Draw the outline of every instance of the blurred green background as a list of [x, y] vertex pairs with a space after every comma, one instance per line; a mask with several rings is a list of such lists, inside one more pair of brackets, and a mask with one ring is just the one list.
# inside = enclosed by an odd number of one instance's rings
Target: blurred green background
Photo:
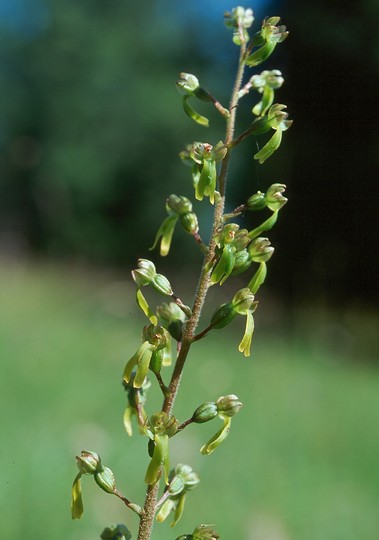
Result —
[[[177, 156], [185, 144], [197, 139], [215, 142], [223, 137], [222, 122], [210, 111], [211, 129], [201, 130], [184, 115], [173, 83], [180, 71], [193, 72], [222, 101], [227, 101], [235, 69], [236, 49], [222, 23], [222, 13], [236, 4], [227, 0], [197, 0], [193, 2], [104, 0], [0, 0], [0, 357], [0, 412], [1, 422], [0, 537], [15, 540], [24, 538], [85, 540], [98, 537], [104, 525], [123, 521], [135, 532], [137, 523], [118, 501], [100, 491], [92, 481], [84, 482], [85, 515], [79, 523], [69, 520], [70, 487], [76, 472], [74, 457], [83, 448], [98, 451], [116, 475], [120, 489], [137, 502], [143, 501], [143, 476], [147, 461], [145, 441], [138, 437], [127, 438], [121, 422], [126, 399], [119, 381], [125, 362], [136, 349], [143, 320], [136, 308], [129, 272], [138, 257], [145, 256], [164, 214], [164, 197], [173, 192], [192, 197], [190, 178]], [[292, 33], [265, 67], [282, 69], [286, 82], [278, 95], [296, 121], [273, 159], [259, 168], [252, 158], [257, 142], [251, 139], [236, 150], [229, 187], [230, 208], [274, 182], [286, 182], [290, 199], [270, 237], [276, 249], [256, 316], [257, 327], [252, 358], [245, 360], [236, 350], [244, 328], [242, 319], [221, 335], [216, 333], [193, 349], [175, 414], [184, 421], [201, 402], [235, 392], [245, 404], [227, 441], [208, 459], [198, 452], [215, 426], [190, 427], [172, 443], [172, 462], [189, 462], [203, 480], [188, 498], [184, 518], [173, 531], [165, 524], [154, 529], [157, 540], [191, 532], [199, 522], [214, 523], [223, 539], [234, 537], [252, 540], [374, 540], [378, 539], [379, 453], [378, 293], [376, 236], [379, 56], [379, 6], [376, 0], [293, 2], [252, 1], [257, 21], [268, 15], [280, 14]], [[200, 257], [189, 238], [178, 230], [168, 261], [150, 254], [186, 302], [190, 303]], [[205, 316], [245, 283], [242, 279], [212, 291]], [[196, 205], [204, 237], [212, 215]], [[251, 117], [248, 104], [240, 110], [240, 130]], [[152, 397], [151, 413], [160, 400]]]

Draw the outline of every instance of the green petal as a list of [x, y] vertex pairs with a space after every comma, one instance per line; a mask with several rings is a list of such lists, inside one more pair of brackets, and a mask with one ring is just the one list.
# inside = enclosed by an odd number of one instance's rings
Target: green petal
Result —
[[184, 506], [186, 497], [186, 493], [182, 492], [179, 497], [177, 503], [175, 510], [174, 519], [172, 523], [169, 526], [174, 527], [181, 518], [184, 510]]
[[278, 216], [278, 210], [275, 210], [272, 215], [260, 225], [248, 233], [248, 237], [252, 240], [259, 236], [263, 232], [270, 230], [275, 224], [277, 220]]
[[245, 64], [249, 66], [249, 67], [253, 67], [257, 66], [265, 61], [272, 53], [276, 46], [276, 42], [269, 41], [264, 45], [256, 50], [245, 60]]
[[[138, 349], [136, 353], [130, 358], [126, 365], [124, 369], [123, 378], [126, 383], [129, 383], [133, 369], [140, 361], [141, 358], [144, 354], [146, 350], [150, 350], [150, 357], [151, 355], [152, 345], [148, 341], [144, 341]], [[132, 384], [136, 387], [134, 383]]]
[[223, 252], [211, 275], [211, 282], [216, 283], [220, 282], [221, 286], [224, 282], [230, 275], [233, 269], [235, 261], [235, 248], [229, 245], [224, 245]]
[[269, 109], [273, 102], [274, 98], [274, 91], [271, 87], [267, 86], [265, 86], [262, 99], [259, 103], [256, 104], [252, 110], [253, 114], [257, 115], [258, 116], [265, 115], [268, 109]]
[[254, 330], [254, 320], [251, 311], [247, 311], [246, 316], [246, 323], [245, 332], [243, 337], [239, 345], [239, 351], [243, 353], [245, 357], [250, 356], [250, 350], [253, 332]]
[[159, 322], [157, 318], [152, 311], [147, 301], [139, 288], [138, 287], [136, 294], [136, 299], [137, 303], [140, 308], [149, 319], [151, 323], [155, 325]]
[[126, 431], [129, 436], [132, 436], [132, 418], [135, 413], [135, 409], [129, 406], [127, 406], [124, 412], [123, 419], [124, 426]]
[[188, 103], [188, 98], [191, 96], [185, 96], [183, 99], [183, 107], [186, 114], [197, 123], [205, 127], [209, 127], [209, 120], [205, 117], [196, 112], [194, 109], [192, 109]]
[[160, 509], [156, 517], [157, 522], [161, 522], [165, 521], [171, 512], [176, 506], [176, 501], [175, 501], [170, 498], [164, 502], [164, 503]]
[[282, 129], [277, 129], [274, 134], [271, 138], [261, 150], [254, 155], [254, 159], [258, 159], [260, 164], [264, 163], [279, 147], [281, 142], [282, 136]]
[[72, 489], [71, 511], [72, 519], [80, 519], [84, 511], [83, 506], [81, 490], [81, 478], [82, 474], [80, 472], [76, 477], [73, 484]]
[[133, 388], [141, 388], [145, 380], [148, 373], [150, 361], [155, 347], [148, 342], [144, 342], [140, 347], [138, 356], [137, 361], [137, 369], [136, 374], [133, 381]]
[[231, 417], [223, 416], [224, 423], [222, 427], [200, 450], [203, 455], [209, 455], [225, 440], [229, 433], [230, 429], [231, 421]]
[[267, 266], [265, 262], [261, 262], [258, 269], [250, 281], [248, 285], [248, 287], [254, 295], [258, 291], [259, 287], [264, 283], [267, 273]]
[[148, 250], [153, 250], [157, 245], [161, 238], [160, 253], [161, 256], [166, 256], [169, 252], [173, 234], [178, 217], [177, 215], [173, 215], [166, 218], [161, 225], [158, 230], [153, 244]]
[[217, 174], [216, 167], [216, 162], [213, 160], [205, 160], [203, 164], [199, 179], [195, 187], [195, 196], [197, 200], [203, 200], [204, 195], [209, 196], [211, 204], [214, 204], [214, 195], [215, 191]]
[[168, 485], [168, 435], [160, 435], [156, 434], [154, 438], [154, 452], [146, 472], [145, 479], [146, 484], [155, 484], [159, 477], [160, 470], [162, 465], [164, 466], [165, 470], [165, 480]]

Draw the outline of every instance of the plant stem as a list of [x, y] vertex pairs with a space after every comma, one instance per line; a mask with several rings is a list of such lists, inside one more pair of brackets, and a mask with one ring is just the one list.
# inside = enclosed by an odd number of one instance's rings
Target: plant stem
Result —
[[[225, 204], [226, 181], [231, 153], [231, 149], [229, 149], [222, 163], [218, 179], [218, 185], [220, 196], [215, 205], [213, 225], [208, 249], [204, 256], [203, 264], [198, 283], [191, 315], [185, 327], [181, 347], [176, 361], [166, 397], [161, 410], [171, 415], [180, 384], [186, 359], [188, 355], [200, 317], [206, 296], [210, 285], [211, 263], [215, 255], [216, 241], [216, 235], [222, 223]], [[138, 540], [150, 540], [157, 506], [159, 486], [159, 481], [152, 485], [148, 485], [143, 510], [140, 521]], [[244, 70], [244, 60], [247, 46], [243, 44], [240, 49], [238, 68], [230, 102], [229, 116], [226, 120], [226, 131], [224, 145], [228, 146], [233, 139], [238, 101], [238, 95], [242, 82]]]

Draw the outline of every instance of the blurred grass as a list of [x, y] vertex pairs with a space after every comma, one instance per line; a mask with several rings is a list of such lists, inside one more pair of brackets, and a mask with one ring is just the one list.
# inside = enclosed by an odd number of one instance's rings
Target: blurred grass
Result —
[[[241, 329], [217, 334], [194, 346], [175, 414], [184, 421], [200, 403], [226, 393], [236, 393], [246, 405], [233, 422], [230, 438], [210, 457], [201, 456], [198, 449], [217, 428], [215, 424], [189, 427], [181, 436], [172, 440], [171, 450], [172, 462], [186, 461], [199, 472], [202, 482], [188, 498], [183, 519], [173, 531], [165, 524], [156, 527], [154, 538], [158, 540], [190, 532], [199, 523], [215, 523], [222, 537], [254, 540], [377, 540], [379, 528], [377, 505], [379, 498], [379, 373], [372, 364], [347, 362], [338, 357], [338, 348], [315, 347], [301, 339], [272, 336], [266, 329], [256, 333], [253, 358], [245, 360], [236, 350]], [[145, 441], [137, 435], [129, 440], [123, 431], [122, 414], [126, 399], [119, 381], [125, 361], [136, 348], [142, 319], [134, 307], [133, 290], [128, 285], [128, 277], [75, 271], [42, 265], [16, 265], [1, 263], [0, 268], [1, 290], [0, 337], [1, 370], [0, 385], [0, 412], [2, 432], [0, 455], [2, 470], [0, 477], [0, 537], [8, 540], [35, 539], [89, 540], [98, 537], [103, 527], [113, 522], [124, 522], [135, 532], [137, 523], [133, 515], [125, 511], [120, 502], [100, 491], [91, 479], [84, 478], [85, 514], [80, 522], [71, 522], [69, 510], [70, 487], [76, 472], [74, 457], [82, 448], [98, 451], [106, 464], [114, 470], [120, 490], [137, 502], [143, 502], [144, 486], [141, 482], [147, 461]], [[318, 332], [309, 318], [308, 333]], [[154, 398], [150, 412], [159, 402]]]

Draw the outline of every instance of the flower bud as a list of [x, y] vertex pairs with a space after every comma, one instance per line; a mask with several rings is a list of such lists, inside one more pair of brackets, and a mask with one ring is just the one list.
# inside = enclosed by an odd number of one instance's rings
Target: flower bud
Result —
[[182, 340], [183, 334], [183, 323], [181, 320], [177, 320], [175, 321], [174, 321], [168, 325], [168, 330], [170, 334], [175, 340], [180, 341]]
[[183, 214], [180, 216], [179, 220], [185, 231], [191, 234], [197, 233], [199, 229], [198, 222], [198, 220], [196, 214], [192, 212], [187, 212], [189, 213]]
[[222, 396], [216, 401], [217, 411], [218, 413], [226, 416], [231, 417], [238, 413], [242, 406], [242, 401], [241, 403], [236, 395], [231, 394], [226, 396]]
[[180, 80], [176, 81], [176, 86], [179, 92], [183, 95], [193, 95], [194, 91], [199, 87], [199, 81], [195, 75], [187, 73], [180, 73]]
[[183, 196], [179, 196], [172, 194], [167, 198], [166, 202], [168, 209], [169, 209], [178, 214], [181, 215], [192, 211], [192, 203], [188, 198]]
[[101, 460], [98, 454], [94, 452], [86, 451], [82, 450], [80, 456], [76, 456], [76, 460], [78, 468], [81, 474], [93, 474], [98, 471], [101, 467]]
[[204, 423], [209, 421], [216, 417], [218, 413], [217, 407], [216, 403], [212, 402], [205, 402], [196, 409], [192, 416], [193, 422], [198, 423]]
[[233, 306], [231, 302], [223, 304], [216, 310], [211, 319], [211, 325], [213, 329], [221, 329], [227, 325], [233, 320], [237, 313]]
[[232, 12], [224, 12], [224, 23], [226, 27], [232, 29], [241, 27], [246, 28], [251, 27], [254, 21], [253, 10], [249, 8], [246, 9], [240, 6], [232, 9]]
[[142, 286], [150, 284], [154, 278], [156, 274], [156, 270], [155, 266], [151, 261], [144, 259], [138, 259], [138, 269], [132, 271], [132, 276], [134, 280], [138, 287], [142, 287]]
[[258, 191], [258, 192], [250, 197], [247, 201], [246, 206], [249, 211], [258, 211], [264, 209], [266, 206], [266, 201], [265, 194]]
[[248, 251], [252, 260], [255, 262], [267, 262], [271, 257], [274, 251], [274, 249], [271, 245], [270, 241], [266, 238], [258, 237], [251, 242], [248, 247]]
[[219, 539], [219, 535], [215, 532], [212, 525], [208, 525], [202, 524], [195, 528], [193, 532], [193, 540], [217, 540]]
[[96, 482], [99, 486], [102, 489], [106, 492], [110, 494], [114, 493], [116, 489], [116, 484], [114, 475], [112, 471], [107, 467], [101, 467], [101, 470], [95, 473], [94, 477]]
[[125, 525], [121, 524], [114, 524], [104, 529], [100, 536], [101, 540], [129, 540], [133, 537], [131, 533]]
[[281, 194], [286, 190], [286, 185], [277, 183], [270, 186], [267, 191], [266, 196], [267, 206], [270, 210], [275, 211], [280, 209], [287, 203], [288, 199]]
[[243, 272], [248, 269], [251, 264], [252, 261], [248, 252], [247, 249], [245, 249], [238, 251], [235, 255], [235, 261], [232, 273], [232, 275], [237, 275]]
[[164, 275], [160, 274], [156, 274], [151, 281], [151, 284], [154, 289], [161, 294], [167, 296], [172, 296], [173, 292], [170, 283], [166, 277]]
[[163, 322], [163, 323], [168, 324], [178, 319], [184, 321], [185, 317], [183, 312], [175, 302], [171, 302], [169, 303], [163, 303], [157, 307], [157, 313], [159, 317]]

